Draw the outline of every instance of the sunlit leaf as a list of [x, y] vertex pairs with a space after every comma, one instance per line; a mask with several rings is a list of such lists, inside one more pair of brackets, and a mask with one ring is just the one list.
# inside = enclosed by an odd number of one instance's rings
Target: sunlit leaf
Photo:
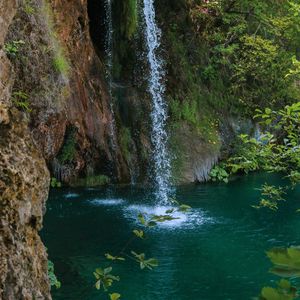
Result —
[[110, 255], [112, 254], [107, 253], [106, 252], [105, 257], [109, 260], [116, 261], [114, 260], [124, 261], [125, 259], [123, 257], [115, 256]]
[[141, 269], [143, 269], [147, 268], [151, 270], [153, 269], [153, 268], [158, 266], [158, 260], [154, 258], [146, 259], [145, 258], [145, 254], [143, 253], [139, 254], [135, 253], [137, 252], [131, 251], [135, 259], [139, 264]]
[[121, 298], [121, 295], [117, 293], [114, 293], [109, 295], [110, 296], [110, 300], [117, 300]]
[[145, 235], [144, 237], [144, 232], [141, 230], [133, 230], [133, 233], [138, 237], [142, 239], [144, 239]]
[[138, 218], [140, 222], [142, 225], [146, 225], [146, 221], [144, 215], [140, 213], [138, 216]]

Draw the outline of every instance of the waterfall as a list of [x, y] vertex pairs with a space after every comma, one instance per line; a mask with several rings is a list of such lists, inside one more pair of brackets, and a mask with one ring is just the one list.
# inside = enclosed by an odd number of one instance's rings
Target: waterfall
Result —
[[113, 99], [112, 85], [113, 85], [112, 77], [113, 57], [113, 29], [112, 6], [112, 0], [106, 0], [106, 26], [107, 30], [105, 50], [106, 54], [106, 66], [107, 68], [106, 75], [108, 83], [109, 92], [110, 100], [110, 110], [112, 118], [112, 119], [109, 125], [109, 131], [112, 149], [115, 153], [116, 149], [116, 132], [115, 117]]
[[171, 168], [170, 159], [167, 146], [168, 138], [166, 127], [167, 115], [167, 106], [164, 99], [165, 86], [163, 82], [165, 74], [163, 67], [163, 62], [160, 58], [157, 53], [159, 49], [160, 45], [161, 32], [156, 23], [155, 16], [154, 0], [144, 0], [143, 12], [145, 21], [145, 38], [147, 45], [147, 56], [150, 69], [149, 79], [148, 77], [149, 90], [152, 100], [152, 110], [151, 114], [152, 124], [152, 129], [151, 138], [153, 146], [154, 177], [156, 188], [156, 199], [161, 203], [167, 203], [171, 188], [170, 190]]

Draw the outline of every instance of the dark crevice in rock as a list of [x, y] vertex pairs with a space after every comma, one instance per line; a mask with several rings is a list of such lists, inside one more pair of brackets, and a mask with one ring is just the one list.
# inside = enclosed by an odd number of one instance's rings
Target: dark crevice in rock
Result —
[[88, 12], [89, 20], [90, 34], [94, 47], [96, 51], [99, 56], [103, 55], [105, 53], [106, 41], [107, 32], [106, 15], [106, 5], [104, 0], [89, 0], [87, 1], [88, 5]]

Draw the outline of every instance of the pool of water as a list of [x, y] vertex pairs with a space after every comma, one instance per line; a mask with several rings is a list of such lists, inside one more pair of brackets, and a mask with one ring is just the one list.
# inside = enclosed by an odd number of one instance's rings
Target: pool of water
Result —
[[[273, 247], [300, 245], [300, 215], [295, 213], [296, 208], [300, 207], [300, 193], [299, 189], [289, 193], [287, 202], [283, 203], [277, 212], [253, 209], [251, 205], [256, 203], [259, 195], [257, 188], [266, 181], [275, 184], [280, 182], [279, 177], [261, 174], [239, 179], [227, 185], [191, 185], [177, 188], [177, 199], [193, 207], [187, 215], [178, 214], [178, 218], [148, 231], [146, 241], [136, 240], [129, 244], [127, 251], [145, 252], [148, 257], [157, 257], [160, 265], [152, 271], [139, 269], [138, 263], [130, 260], [113, 266], [113, 273], [120, 276], [121, 280], [110, 291], [121, 293], [124, 300], [212, 300], [219, 299], [244, 300], [257, 296], [262, 286], [275, 284], [278, 278], [268, 272], [270, 264], [264, 252]], [[103, 254], [109, 252], [116, 255], [131, 238], [133, 229], [138, 228], [136, 217], [139, 211], [159, 214], [167, 208], [153, 205], [151, 198], [145, 189], [128, 187], [111, 189], [67, 189], [53, 190], [48, 201], [42, 237], [48, 249], [50, 259], [54, 262], [57, 275], [62, 284], [61, 288], [52, 292], [54, 300], [85, 300], [108, 299], [94, 288], [93, 272], [95, 268], [108, 266]]]

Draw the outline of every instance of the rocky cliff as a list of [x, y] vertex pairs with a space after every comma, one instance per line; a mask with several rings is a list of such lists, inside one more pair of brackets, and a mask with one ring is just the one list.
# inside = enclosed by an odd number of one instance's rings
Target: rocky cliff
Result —
[[[22, 1], [9, 29], [5, 43], [16, 48], [12, 53], [7, 52], [16, 74], [16, 79], [13, 85], [13, 103], [16, 108], [26, 114], [29, 120], [29, 128], [35, 142], [46, 161], [53, 178], [68, 184], [101, 184], [110, 181], [128, 183], [134, 181], [147, 181], [149, 177], [149, 167], [151, 163], [151, 145], [149, 135], [150, 113], [151, 107], [147, 87], [147, 68], [143, 38], [143, 21], [139, 13], [138, 2], [131, 0], [113, 3], [112, 9], [113, 35], [113, 49], [112, 84], [109, 85], [107, 74], [107, 8], [106, 1], [86, 0], [78, 0], [66, 3], [60, 0], [44, 1]], [[174, 179], [178, 182], [191, 182], [207, 180], [209, 170], [220, 155], [222, 138], [218, 125], [212, 123], [217, 113], [203, 100], [210, 91], [202, 91], [203, 83], [199, 82], [198, 75], [189, 67], [194, 61], [202, 58], [189, 53], [186, 46], [193, 37], [184, 0], [175, 4], [169, 1], [164, 1], [159, 5], [158, 14], [163, 32], [162, 56], [167, 60], [167, 95], [171, 115], [169, 126], [174, 165]], [[199, 113], [195, 111], [195, 101], [199, 107]], [[176, 113], [176, 106], [180, 111], [180, 117]], [[186, 31], [178, 32], [181, 27]]]
[[0, 38], [0, 217], [1, 221], [0, 226], [0, 298], [5, 300], [26, 299], [51, 299], [47, 271], [47, 259], [46, 252], [38, 234], [42, 226], [42, 221], [45, 210], [45, 203], [48, 193], [49, 175], [44, 158], [35, 145], [29, 130], [27, 117], [14, 107], [11, 95], [16, 75], [3, 49], [4, 42], [8, 28], [17, 10], [17, 1], [5, 0], [0, 2], [0, 23], [1, 27]]

